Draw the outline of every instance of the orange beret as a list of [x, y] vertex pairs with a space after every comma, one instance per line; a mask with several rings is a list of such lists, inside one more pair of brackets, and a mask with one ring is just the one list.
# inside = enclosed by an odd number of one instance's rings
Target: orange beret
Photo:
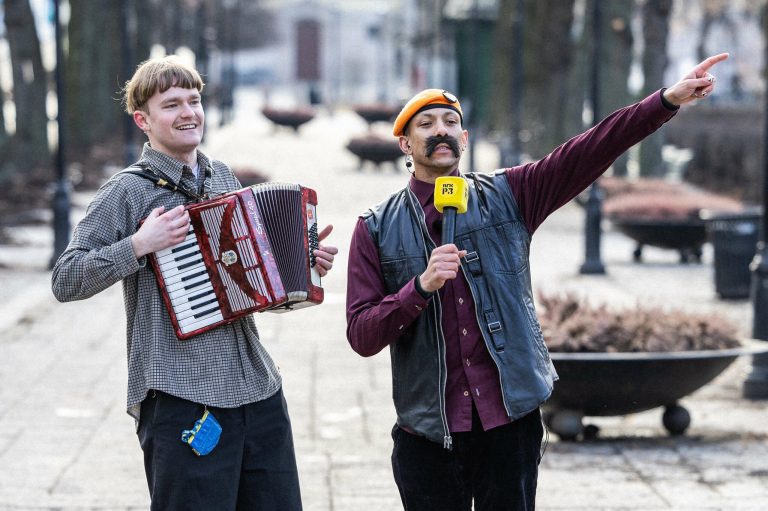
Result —
[[460, 116], [463, 123], [463, 116], [460, 104], [456, 96], [449, 92], [441, 89], [427, 89], [420, 92], [408, 101], [396, 118], [393, 127], [393, 135], [397, 137], [404, 135], [404, 129], [413, 116], [422, 111], [432, 108], [437, 108], [441, 107], [451, 109], [457, 112]]

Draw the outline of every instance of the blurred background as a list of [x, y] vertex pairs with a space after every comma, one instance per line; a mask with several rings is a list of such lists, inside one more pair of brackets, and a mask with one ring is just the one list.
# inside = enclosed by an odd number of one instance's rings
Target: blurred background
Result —
[[331, 112], [360, 105], [379, 105], [396, 110], [412, 93], [428, 86], [454, 90], [461, 99], [473, 141], [484, 140], [498, 148], [498, 167], [538, 158], [592, 123], [590, 72], [593, 55], [599, 55], [600, 117], [676, 80], [706, 55], [728, 50], [732, 57], [717, 68], [718, 91], [706, 104], [682, 111], [674, 123], [632, 150], [613, 166], [612, 175], [634, 177], [676, 177], [745, 201], [758, 201], [761, 181], [765, 0], [614, 0], [602, 3], [600, 41], [594, 40], [592, 0], [10, 0], [0, 2], [0, 205], [3, 213], [50, 203], [58, 175], [69, 186], [92, 189], [109, 175], [137, 159], [143, 140], [119, 104], [120, 89], [139, 63], [151, 56], [176, 53], [188, 59], [204, 74], [206, 109], [215, 116], [209, 130], [230, 121], [239, 91], [247, 89], [259, 92], [265, 105], [286, 109], [324, 108]]

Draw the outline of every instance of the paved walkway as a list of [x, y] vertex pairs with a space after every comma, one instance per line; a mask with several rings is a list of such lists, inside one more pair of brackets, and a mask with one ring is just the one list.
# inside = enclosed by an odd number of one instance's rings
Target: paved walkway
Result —
[[[240, 109], [234, 125], [209, 132], [205, 150], [235, 166], [251, 166], [268, 174], [272, 180], [298, 182], [318, 190], [320, 223], [334, 223], [332, 239], [342, 250], [335, 270], [324, 282], [326, 301], [324, 305], [284, 315], [259, 315], [257, 319], [263, 341], [281, 367], [294, 428], [305, 508], [310, 511], [369, 511], [401, 509], [389, 467], [390, 429], [395, 417], [391, 403], [389, 361], [386, 353], [365, 359], [354, 354], [345, 340], [344, 299], [347, 249], [356, 214], [404, 184], [408, 175], [389, 166], [359, 170], [357, 160], [343, 148], [351, 137], [364, 133], [366, 125], [351, 112], [323, 113], [296, 133], [274, 129], [256, 112], [256, 97], [243, 94], [241, 99], [254, 106]], [[0, 247], [0, 456], [0, 510], [137, 510], [149, 507], [141, 456], [132, 421], [124, 412], [126, 371], [121, 287], [115, 286], [91, 299], [78, 303], [58, 304], [49, 292], [50, 234], [48, 228], [26, 227], [12, 231], [19, 244]], [[591, 442], [561, 442], [552, 434], [541, 467], [538, 503], [541, 510], [768, 510], [768, 403], [741, 399], [741, 387], [749, 359], [741, 359], [710, 384], [683, 400], [693, 418], [688, 435], [671, 439], [661, 426], [661, 409], [633, 415], [588, 420], [602, 427], [599, 439]], [[673, 252], [647, 249], [645, 264], [631, 263], [632, 243], [618, 233], [606, 232], [602, 249], [607, 276], [581, 276], [577, 269], [583, 261], [582, 210], [570, 204], [544, 222], [531, 247], [534, 287], [547, 291], [571, 290], [597, 301], [620, 305], [657, 304], [728, 315], [748, 335], [751, 323], [751, 307], [748, 301], [722, 302], [714, 294], [710, 251], [706, 251], [702, 265], [679, 265]], [[482, 145], [478, 150], [478, 168], [495, 167], [494, 151]], [[82, 206], [89, 197], [77, 195], [74, 201]]]

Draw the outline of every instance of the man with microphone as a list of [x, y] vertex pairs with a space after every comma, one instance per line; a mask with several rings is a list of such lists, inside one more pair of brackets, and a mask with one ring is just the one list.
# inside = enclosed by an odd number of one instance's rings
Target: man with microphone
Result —
[[347, 337], [354, 351], [369, 357], [389, 346], [391, 356], [393, 396], [397, 416], [392, 457], [393, 474], [406, 510], [470, 511], [489, 511], [534, 509], [543, 431], [539, 407], [549, 396], [557, 376], [548, 354], [534, 308], [528, 259], [531, 236], [546, 217], [584, 190], [621, 154], [672, 118], [680, 105], [708, 96], [716, 83], [709, 69], [727, 57], [726, 53], [707, 58], [674, 85], [615, 112], [584, 133], [564, 143], [541, 160], [489, 173], [459, 173], [459, 163], [468, 141], [459, 100], [447, 90], [427, 89], [412, 97], [395, 120], [393, 130], [413, 174], [407, 186], [359, 216], [349, 252], [347, 307]]

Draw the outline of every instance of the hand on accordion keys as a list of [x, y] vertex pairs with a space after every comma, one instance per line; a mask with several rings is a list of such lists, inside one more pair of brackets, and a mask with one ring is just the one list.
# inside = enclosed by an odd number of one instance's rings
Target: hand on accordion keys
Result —
[[154, 252], [165, 249], [179, 243], [184, 240], [188, 233], [190, 218], [184, 206], [180, 205], [166, 212], [162, 206], [154, 209], [131, 238], [132, 248], [137, 259]]
[[[331, 269], [333, 265], [334, 257], [338, 252], [338, 248], [334, 246], [329, 246], [319, 245], [317, 250], [312, 251], [316, 258], [316, 267], [321, 277], [324, 277]], [[322, 242], [332, 231], [334, 226], [328, 224], [318, 235], [318, 241]]]

